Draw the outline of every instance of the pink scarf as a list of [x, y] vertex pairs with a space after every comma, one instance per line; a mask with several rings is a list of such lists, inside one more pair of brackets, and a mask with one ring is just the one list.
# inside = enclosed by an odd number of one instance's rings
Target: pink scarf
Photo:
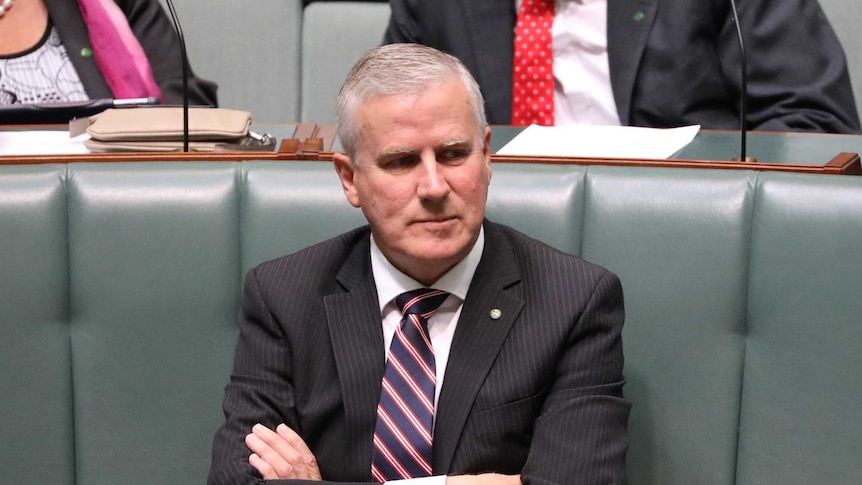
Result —
[[96, 64], [110, 89], [115, 99], [121, 99], [145, 97], [156, 97], [161, 99], [161, 92], [154, 79], [149, 62], [139, 42], [131, 30], [126, 16], [113, 0], [78, 0], [79, 7], [88, 30]]

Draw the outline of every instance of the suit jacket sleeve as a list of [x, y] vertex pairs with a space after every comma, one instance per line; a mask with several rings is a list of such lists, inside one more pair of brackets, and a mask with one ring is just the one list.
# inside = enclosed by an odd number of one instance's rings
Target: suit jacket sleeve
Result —
[[244, 438], [256, 423], [261, 423], [272, 427], [282, 422], [296, 429], [296, 418], [288, 412], [294, 409], [294, 392], [289, 373], [284, 363], [290, 361], [289, 350], [277, 324], [269, 313], [253, 270], [246, 279], [239, 319], [240, 333], [237, 345], [231, 380], [226, 389], [223, 407], [226, 420], [215, 434], [211, 469], [208, 484], [213, 485], [238, 485], [259, 483], [262, 477], [248, 462], [249, 450], [244, 444]]
[[[819, 4], [813, 0], [747, 0], [737, 2], [748, 61], [749, 129], [772, 131], [821, 131], [843, 133], [855, 133], [861, 130], [843, 49]], [[721, 2], [725, 11], [717, 45], [725, 77], [735, 89], [735, 97], [740, 91], [740, 56], [736, 30], [726, 2]]]
[[[124, 12], [134, 33], [146, 54], [151, 66], [154, 77], [161, 90], [164, 104], [182, 104], [182, 62], [179, 38], [161, 5], [157, 0], [117, 0], [118, 4]], [[190, 105], [217, 106], [216, 83], [201, 79], [191, 74], [188, 83]]]
[[618, 277], [606, 272], [596, 285], [584, 310], [573, 327], [564, 352], [560, 355], [556, 371], [556, 378], [537, 418], [527, 460], [521, 471], [523, 484], [620, 484], [625, 482], [625, 458], [628, 446], [627, 426], [630, 403], [623, 398], [623, 354], [621, 334], [624, 317], [622, 289]]
[[[272, 428], [281, 422], [301, 433], [302, 428], [297, 413], [297, 396], [294, 371], [289, 363], [293, 360], [293, 352], [280, 324], [273, 315], [273, 310], [267, 303], [262, 286], [272, 285], [272, 280], [262, 284], [257, 270], [252, 270], [246, 278], [239, 317], [240, 331], [230, 383], [226, 387], [223, 408], [226, 420], [216, 432], [212, 450], [212, 460], [207, 485], [255, 485], [264, 483], [260, 474], [247, 462], [250, 452], [243, 440], [255, 424], [260, 423]], [[323, 485], [336, 482], [323, 481], [274, 480], [264, 482], [273, 485], [281, 483], [300, 484], [304, 483]], [[343, 485], [350, 485], [350, 482], [337, 482]]]
[[390, 0], [391, 12], [389, 25], [382, 43], [418, 43], [439, 49], [455, 56], [465, 65], [480, 86], [484, 99], [487, 119], [490, 124], [510, 124], [511, 118], [513, 40], [516, 14], [513, 0], [436, 0], [432, 2], [421, 0]]

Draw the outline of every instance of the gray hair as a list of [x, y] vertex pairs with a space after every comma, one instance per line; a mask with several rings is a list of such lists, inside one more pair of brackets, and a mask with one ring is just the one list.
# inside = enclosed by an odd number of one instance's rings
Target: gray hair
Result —
[[484, 110], [484, 101], [478, 84], [463, 64], [455, 57], [427, 46], [406, 43], [386, 45], [368, 50], [352, 68], [338, 94], [337, 121], [337, 133], [344, 151], [355, 163], [356, 150], [360, 135], [355, 118], [359, 105], [378, 96], [418, 96], [452, 79], [459, 79], [465, 87], [471, 104], [479, 136], [483, 135], [487, 123]]

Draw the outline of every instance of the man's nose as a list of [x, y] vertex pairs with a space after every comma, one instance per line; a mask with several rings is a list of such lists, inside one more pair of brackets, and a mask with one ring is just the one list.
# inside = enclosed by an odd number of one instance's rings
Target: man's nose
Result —
[[421, 173], [418, 183], [417, 191], [420, 198], [438, 200], [446, 197], [449, 193], [450, 189], [445, 177], [441, 170], [436, 158], [432, 156], [424, 157], [423, 158], [420, 168]]

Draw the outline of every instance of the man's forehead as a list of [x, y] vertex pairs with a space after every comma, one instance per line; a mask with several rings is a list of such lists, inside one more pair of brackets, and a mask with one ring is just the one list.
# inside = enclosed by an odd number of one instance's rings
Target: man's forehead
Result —
[[[383, 101], [394, 101], [403, 104], [415, 104], [446, 90], [450, 95], [447, 99], [454, 102], [459, 98], [469, 106], [470, 102], [467, 88], [459, 77], [453, 76], [440, 79], [433, 79], [420, 84], [402, 86], [396, 90], [391, 88], [385, 92], [367, 93], [358, 101], [359, 112], [364, 107], [371, 105], [376, 105]], [[452, 90], [458, 93], [451, 96]]]

